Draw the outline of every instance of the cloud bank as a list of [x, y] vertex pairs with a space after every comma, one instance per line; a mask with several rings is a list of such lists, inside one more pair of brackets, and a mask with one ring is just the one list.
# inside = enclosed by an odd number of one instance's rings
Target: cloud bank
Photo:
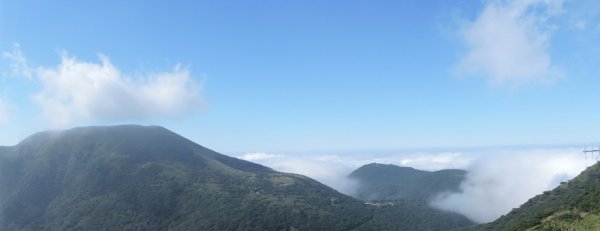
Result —
[[435, 207], [460, 213], [475, 221], [480, 223], [493, 221], [500, 216], [519, 206], [534, 196], [559, 185], [561, 181], [568, 181], [594, 162], [594, 160], [584, 158], [580, 149], [556, 149], [554, 150], [535, 150], [504, 152], [500, 152], [490, 157], [483, 158], [473, 163], [468, 169], [467, 179], [461, 184], [461, 193], [447, 193], [439, 195], [431, 204]]
[[493, 0], [487, 2], [483, 10], [474, 21], [470, 21], [462, 24], [459, 34], [466, 46], [467, 50], [456, 67], [458, 74], [480, 76], [487, 78], [490, 83], [494, 85], [511, 88], [518, 88], [532, 84], [547, 84], [552, 82], [564, 75], [560, 67], [553, 64], [548, 49], [552, 32], [558, 27], [550, 23], [550, 19], [562, 12], [563, 0]]
[[465, 168], [470, 161], [470, 158], [460, 153], [446, 152], [441, 153], [413, 153], [393, 155], [383, 155], [377, 156], [370, 154], [344, 155], [301, 155], [281, 154], [259, 153], [248, 153], [238, 157], [239, 158], [261, 164], [272, 168], [278, 171], [300, 174], [308, 176], [337, 190], [348, 195], [354, 194], [357, 187], [357, 183], [347, 177], [352, 171], [363, 165], [371, 163], [382, 163], [395, 164], [401, 166], [409, 166], [426, 170], [435, 170], [451, 168]]
[[72, 124], [77, 121], [96, 120], [118, 121], [162, 117], [176, 117], [184, 115], [199, 109], [202, 104], [200, 95], [201, 91], [200, 85], [191, 78], [189, 70], [178, 65], [169, 71], [158, 73], [148, 73], [141, 75], [130, 75], [124, 74], [112, 64], [107, 56], [99, 55], [99, 62], [89, 62], [80, 60], [63, 52], [59, 64], [53, 67], [29, 67], [23, 54], [17, 46], [11, 53], [5, 53], [4, 57], [12, 60], [13, 73], [20, 74], [40, 84], [42, 89], [32, 95], [33, 101], [41, 106], [44, 116], [53, 128], [61, 128]]
[[363, 165], [373, 162], [413, 167], [419, 169], [432, 171], [451, 168], [465, 169], [469, 172], [466, 179], [461, 185], [462, 193], [443, 193], [437, 196], [431, 203], [433, 207], [460, 213], [477, 222], [489, 222], [517, 207], [532, 197], [559, 185], [561, 181], [568, 181], [596, 161], [591, 158], [586, 159], [579, 148], [564, 148], [542, 149], [529, 148], [525, 149], [485, 150], [462, 152], [450, 152], [430, 153], [426, 152], [389, 154], [381, 155], [374, 154], [344, 155], [302, 155], [255, 153], [247, 153], [239, 158], [269, 166], [278, 171], [294, 173], [305, 175], [321, 182], [345, 194], [352, 195], [359, 185], [346, 177], [350, 172]]
[[355, 166], [355, 163], [345, 161], [335, 156], [298, 156], [277, 154], [259, 153], [247, 153], [239, 158], [267, 166], [277, 171], [300, 174], [310, 177], [343, 193], [350, 195], [354, 193], [357, 185], [356, 182], [346, 177], [351, 172]]

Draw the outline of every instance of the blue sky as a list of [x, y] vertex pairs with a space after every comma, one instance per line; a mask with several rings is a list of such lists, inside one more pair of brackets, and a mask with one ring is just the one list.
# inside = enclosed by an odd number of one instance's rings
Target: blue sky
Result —
[[225, 153], [246, 152], [389, 149], [532, 144], [554, 145], [598, 141], [600, 106], [599, 62], [600, 58], [600, 5], [594, 1], [529, 0], [525, 1], [152, 1], [60, 1], [0, 0], [0, 50], [3, 54], [0, 66], [0, 144], [11, 145], [35, 131], [76, 126], [130, 123], [162, 125], [203, 145]]

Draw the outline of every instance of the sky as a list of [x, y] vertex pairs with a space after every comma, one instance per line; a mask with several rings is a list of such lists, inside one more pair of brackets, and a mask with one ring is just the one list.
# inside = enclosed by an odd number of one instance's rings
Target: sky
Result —
[[435, 0], [315, 1], [311, 0], [209, 1], [115, 1], [66, 1], [0, 0], [0, 145], [13, 145], [34, 132], [82, 126], [124, 124], [161, 125], [211, 149], [268, 166], [277, 170], [305, 174], [349, 195], [355, 185], [344, 177], [353, 169], [369, 162], [389, 163], [429, 170], [459, 167], [470, 171], [462, 193], [442, 195], [431, 204], [439, 208], [459, 212], [479, 222], [492, 220], [536, 194], [549, 189], [577, 174], [594, 161], [581, 156], [582, 145], [599, 141], [600, 90], [600, 2], [592, 0]]
[[524, 144], [567, 144], [597, 141], [600, 124], [595, 121], [599, 112], [598, 75], [600, 47], [596, 41], [600, 35], [599, 4], [593, 1], [528, 0], [524, 1], [183, 1], [59, 1], [1, 0], [0, 5], [0, 50], [3, 54], [0, 64], [0, 144], [12, 145], [35, 131], [80, 126], [130, 123], [162, 125], [208, 147], [227, 153], [289, 151], [424, 148], [435, 147], [469, 147]]

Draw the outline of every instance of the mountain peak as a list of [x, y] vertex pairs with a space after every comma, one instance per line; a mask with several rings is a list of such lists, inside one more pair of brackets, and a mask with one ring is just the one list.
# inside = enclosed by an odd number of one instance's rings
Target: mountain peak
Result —
[[377, 169], [384, 169], [403, 170], [408, 170], [421, 171], [423, 170], [419, 170], [412, 167], [406, 166], [400, 166], [392, 164], [387, 164], [379, 163], [373, 162], [375, 163], [370, 163], [362, 166], [358, 169], [362, 168], [371, 169], [379, 168]]
[[41, 140], [54, 140], [63, 138], [71, 136], [76, 136], [99, 135], [101, 134], [109, 136], [114, 136], [148, 134], [152, 133], [155, 134], [166, 134], [168, 133], [175, 134], [164, 127], [151, 125], [152, 126], [132, 125], [116, 125], [112, 126], [91, 126], [77, 127], [69, 129], [61, 130], [49, 130], [36, 133], [26, 138], [18, 144], [24, 143], [35, 142]]

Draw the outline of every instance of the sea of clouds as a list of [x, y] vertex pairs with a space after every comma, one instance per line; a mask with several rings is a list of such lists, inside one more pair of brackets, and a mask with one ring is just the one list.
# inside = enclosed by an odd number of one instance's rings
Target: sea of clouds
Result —
[[440, 194], [431, 201], [430, 205], [439, 209], [457, 212], [466, 216], [472, 220], [480, 223], [492, 221], [514, 208], [518, 207], [532, 197], [558, 186], [560, 182], [569, 180], [594, 163], [595, 159], [589, 156], [585, 157], [579, 148], [508, 148], [486, 149], [461, 151], [413, 152], [401, 151], [394, 153], [377, 154], [377, 152], [357, 154], [293, 154], [249, 153], [237, 156], [242, 159], [258, 163], [272, 168], [278, 171], [302, 174], [317, 180], [345, 194], [352, 195], [358, 186], [356, 182], [347, 177], [350, 172], [363, 165], [371, 163], [381, 163], [412, 167], [418, 169], [432, 171], [443, 169], [463, 169], [468, 171], [467, 178], [461, 183], [461, 192], [455, 193], [448, 192]]

